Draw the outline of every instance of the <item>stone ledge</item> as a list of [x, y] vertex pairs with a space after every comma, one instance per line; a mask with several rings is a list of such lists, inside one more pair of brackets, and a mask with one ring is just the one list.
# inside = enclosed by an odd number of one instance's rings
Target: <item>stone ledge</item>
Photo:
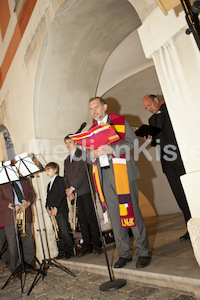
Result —
[[[190, 293], [195, 293], [195, 295], [199, 294], [200, 280], [200, 273], [198, 278], [193, 278], [184, 276], [176, 275], [162, 274], [158, 272], [152, 272], [152, 271], [153, 265], [151, 265], [143, 270], [137, 271], [139, 270], [129, 269], [133, 265], [129, 264], [122, 269], [116, 269], [110, 268], [112, 274], [114, 278], [119, 278], [146, 284], [163, 287], [169, 288]], [[109, 275], [107, 266], [105, 264], [98, 264], [101, 262], [94, 264], [95, 263], [80, 262], [76, 262], [76, 257], [71, 260], [64, 260], [60, 262], [65, 266], [70, 269], [83, 271], [97, 274], [106, 276], [107, 273], [108, 277], [109, 281]], [[163, 265], [163, 271], [165, 271], [165, 267]]]

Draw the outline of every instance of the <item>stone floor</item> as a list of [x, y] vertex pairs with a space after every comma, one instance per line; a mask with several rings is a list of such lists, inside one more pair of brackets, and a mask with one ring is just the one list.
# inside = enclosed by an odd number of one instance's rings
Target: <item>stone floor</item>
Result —
[[[22, 299], [31, 299], [29, 300], [38, 299], [47, 300], [62, 299], [87, 300], [91, 299], [128, 300], [193, 300], [197, 299], [192, 293], [185, 293], [167, 288], [163, 288], [151, 285], [142, 284], [129, 280], [125, 286], [117, 290], [108, 292], [103, 292], [99, 290], [99, 286], [104, 282], [108, 280], [107, 276], [97, 275], [83, 271], [75, 270], [74, 273], [78, 277], [73, 277], [58, 269], [50, 267], [44, 280], [41, 278], [28, 297], [27, 294], [34, 279], [35, 275], [27, 275], [23, 294], [21, 293], [20, 280], [16, 281], [12, 281], [2, 290], [0, 290], [0, 300], [6, 300], [11, 299], [15, 300]], [[0, 274], [0, 281], [1, 285], [4, 284], [9, 275], [7, 271], [5, 274]]]
[[[114, 244], [106, 244], [109, 265], [107, 265], [104, 253], [98, 256], [90, 254], [80, 258], [75, 257], [69, 260], [59, 260], [58, 262], [76, 275], [75, 277], [58, 268], [48, 265], [47, 274], [43, 279], [41, 278], [34, 287], [29, 296], [26, 296], [36, 275], [26, 275], [23, 295], [21, 292], [20, 280], [16, 281], [11, 280], [4, 289], [0, 289], [0, 299], [40, 299], [44, 300], [49, 299], [73, 299], [78, 300], [95, 299], [148, 300], [193, 300], [198, 299], [200, 284], [200, 269], [194, 257], [191, 245], [188, 240], [180, 242], [178, 238], [185, 233], [182, 216], [179, 214], [166, 216], [147, 218], [145, 221], [147, 227], [150, 245], [152, 252], [152, 260], [150, 265], [144, 269], [140, 270], [135, 268], [136, 259], [133, 255], [133, 261], [125, 267], [121, 269], [117, 269], [111, 268], [118, 257]], [[114, 291], [104, 292], [100, 291], [99, 287], [106, 282], [110, 283], [110, 277], [108, 271], [108, 267], [111, 272], [112, 279], [125, 279], [127, 284], [123, 287]], [[0, 260], [0, 287], [3, 286], [10, 275], [9, 271], [3, 269], [3, 264]]]

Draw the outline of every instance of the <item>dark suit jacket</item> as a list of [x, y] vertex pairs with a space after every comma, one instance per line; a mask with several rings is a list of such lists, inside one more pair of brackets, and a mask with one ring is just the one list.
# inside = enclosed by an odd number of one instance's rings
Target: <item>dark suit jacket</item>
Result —
[[57, 213], [59, 214], [66, 213], [67, 211], [67, 205], [65, 189], [64, 181], [63, 177], [62, 177], [58, 175], [56, 177], [50, 190], [49, 191], [50, 186], [50, 182], [47, 187], [47, 192], [46, 207], [48, 206], [50, 210], [51, 208], [52, 207], [56, 207], [58, 211]]
[[[161, 150], [161, 161], [163, 172], [165, 173], [167, 172], [169, 168], [174, 167], [179, 175], [180, 176], [186, 173], [185, 172], [185, 171], [178, 146], [176, 139], [170, 119], [167, 109], [166, 105], [162, 104], [160, 108], [160, 113], [156, 114], [153, 114], [149, 119], [149, 124], [153, 126], [155, 126], [161, 129], [161, 132], [156, 136], [151, 144], [153, 146], [159, 145], [160, 144]], [[177, 154], [177, 159], [173, 161], [168, 161], [164, 159], [164, 155], [167, 155], [167, 157], [172, 158], [172, 154], [166, 153], [170, 151], [170, 153], [172, 151]], [[172, 145], [176, 147], [176, 150], [172, 150], [172, 148], [169, 148], [169, 151], [164, 150], [165, 145]], [[161, 143], [157, 143], [156, 140], [159, 139]]]
[[[67, 157], [64, 162], [64, 177], [65, 187], [69, 189], [72, 185], [75, 189], [75, 192], [80, 196], [91, 192], [90, 191], [87, 175], [85, 163], [81, 158], [82, 152], [80, 149], [76, 149], [72, 162], [70, 162], [70, 156]], [[80, 158], [77, 162], [75, 158], [75, 157]]]
[[[13, 213], [12, 209], [8, 208], [8, 203], [13, 203], [14, 195], [12, 188], [10, 184], [11, 183], [5, 183], [7, 184], [0, 185], [0, 224], [1, 226], [10, 225], [14, 223]], [[25, 200], [30, 202], [32, 204], [34, 200], [34, 192], [32, 186], [27, 178], [24, 180], [20, 181], [20, 182], [22, 186]], [[32, 215], [31, 206], [29, 206], [26, 210], [26, 219], [28, 223], [32, 223]]]

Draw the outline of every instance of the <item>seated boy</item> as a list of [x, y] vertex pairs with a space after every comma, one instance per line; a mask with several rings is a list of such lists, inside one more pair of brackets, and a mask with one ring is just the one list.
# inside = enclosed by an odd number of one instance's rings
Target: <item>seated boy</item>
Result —
[[69, 258], [73, 256], [73, 245], [74, 247], [72, 235], [70, 232], [70, 226], [68, 220], [68, 215], [66, 197], [65, 190], [64, 181], [63, 177], [59, 176], [59, 166], [56, 162], [51, 162], [46, 165], [45, 169], [47, 175], [51, 180], [47, 187], [47, 191], [46, 208], [49, 216], [55, 216], [58, 225], [59, 235], [60, 240], [57, 241], [58, 251], [58, 255], [55, 259], [65, 259]]

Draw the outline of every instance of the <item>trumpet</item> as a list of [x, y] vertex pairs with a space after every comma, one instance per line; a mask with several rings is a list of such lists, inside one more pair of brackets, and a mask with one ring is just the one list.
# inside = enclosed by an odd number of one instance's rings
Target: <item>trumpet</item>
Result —
[[21, 231], [22, 229], [22, 233], [19, 235], [22, 237], [29, 235], [26, 233], [25, 224], [26, 223], [25, 218], [25, 211], [24, 207], [22, 207], [17, 211], [16, 212], [16, 226], [18, 231]]
[[55, 216], [51, 215], [50, 216], [51, 220], [54, 232], [55, 232], [56, 241], [59, 241], [60, 240], [59, 235], [59, 230], [57, 221]]
[[70, 201], [70, 209], [71, 219], [71, 223], [72, 233], [75, 233], [76, 231], [77, 226], [77, 222], [78, 220], [76, 215], [77, 203], [77, 193], [75, 193], [75, 197], [74, 200]]

